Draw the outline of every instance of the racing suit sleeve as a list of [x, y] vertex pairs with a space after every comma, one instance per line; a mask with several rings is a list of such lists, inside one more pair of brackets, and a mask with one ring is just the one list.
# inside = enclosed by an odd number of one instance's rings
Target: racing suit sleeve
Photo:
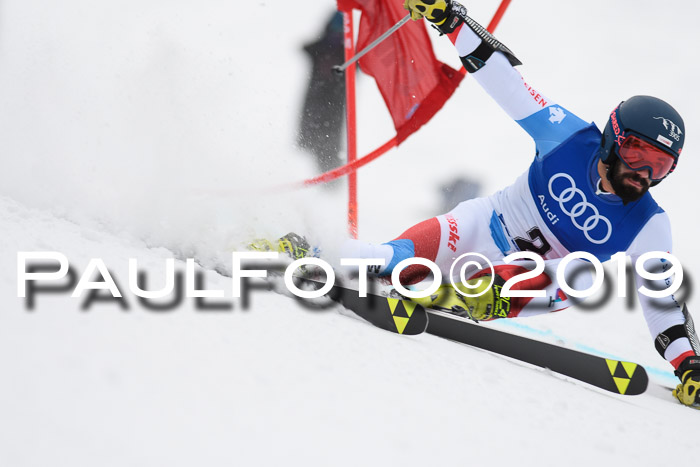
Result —
[[[588, 125], [585, 121], [542, 94], [527, 83], [502, 52], [496, 51], [489, 57], [484, 66], [472, 73], [476, 80], [485, 90], [535, 141], [537, 155], [545, 155], [574, 133]], [[468, 25], [464, 24], [451, 37], [462, 61], [478, 48], [482, 40]]]
[[[689, 335], [686, 328], [688, 320], [692, 331], [692, 319], [678, 300], [678, 294], [673, 294], [660, 298], [652, 298], [638, 291], [638, 297], [650, 332], [658, 352], [677, 369], [681, 362], [688, 356], [696, 355], [698, 349], [694, 347], [689, 338], [697, 339], [694, 331]], [[662, 212], [653, 216], [640, 232], [627, 250], [634, 267], [642, 254], [657, 251], [670, 253], [672, 248], [670, 221], [666, 213]], [[664, 280], [646, 280], [642, 278], [635, 272], [635, 281], [638, 290], [643, 286], [656, 291], [667, 289], [677, 277]], [[644, 269], [651, 272], [660, 272], [666, 270], [673, 265], [660, 258], [652, 258], [644, 262]]]

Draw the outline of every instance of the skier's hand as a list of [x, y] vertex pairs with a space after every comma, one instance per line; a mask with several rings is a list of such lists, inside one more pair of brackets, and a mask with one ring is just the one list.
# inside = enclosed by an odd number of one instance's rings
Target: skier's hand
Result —
[[404, 8], [410, 12], [412, 21], [418, 20], [425, 17], [427, 20], [439, 25], [443, 23], [447, 17], [449, 13], [452, 1], [450, 0], [404, 0]]
[[681, 379], [681, 382], [673, 392], [673, 395], [683, 404], [687, 406], [694, 406], [700, 408], [700, 356], [691, 356], [684, 360], [676, 371], [676, 375]]

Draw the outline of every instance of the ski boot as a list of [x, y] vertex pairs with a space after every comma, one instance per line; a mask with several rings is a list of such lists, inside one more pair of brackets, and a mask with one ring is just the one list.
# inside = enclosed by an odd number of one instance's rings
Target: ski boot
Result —
[[307, 240], [302, 236], [291, 232], [286, 235], [273, 242], [266, 239], [256, 239], [248, 245], [248, 250], [259, 251], [275, 251], [281, 253], [285, 253], [293, 260], [297, 260], [309, 256], [314, 257], [318, 257], [320, 252], [315, 248], [311, 248]]
[[[465, 281], [472, 287], [468, 287], [458, 282], [459, 291], [450, 284], [442, 284], [434, 294], [423, 298], [411, 299], [425, 308], [436, 309], [470, 319], [476, 322], [490, 320], [507, 317], [510, 310], [510, 299], [500, 296], [500, 290], [505, 282], [497, 274], [493, 284], [489, 287], [491, 280], [490, 274]], [[466, 296], [463, 294], [474, 295], [484, 292], [479, 296]]]
[[685, 359], [675, 372], [681, 381], [677, 388], [672, 391], [673, 396], [677, 398], [682, 404], [696, 409], [700, 409], [700, 357], [696, 356], [692, 356]]

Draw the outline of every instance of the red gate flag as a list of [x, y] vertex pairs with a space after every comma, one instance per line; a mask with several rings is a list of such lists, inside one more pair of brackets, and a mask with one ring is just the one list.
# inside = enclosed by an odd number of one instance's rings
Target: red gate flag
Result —
[[[397, 133], [397, 139], [399, 144], [431, 119], [450, 97], [462, 79], [464, 75], [436, 59], [423, 21], [410, 21], [358, 61], [362, 71], [374, 78], [392, 117]], [[360, 51], [375, 39], [408, 14], [399, 0], [337, 0], [339, 10], [350, 12], [353, 7], [362, 11], [357, 47]]]

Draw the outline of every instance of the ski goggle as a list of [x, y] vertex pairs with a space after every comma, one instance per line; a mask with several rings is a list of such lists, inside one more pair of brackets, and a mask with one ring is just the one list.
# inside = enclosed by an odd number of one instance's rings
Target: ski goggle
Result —
[[650, 179], [654, 181], [660, 180], [670, 173], [676, 162], [676, 157], [670, 153], [634, 135], [628, 135], [618, 150], [618, 154], [620, 158], [630, 169], [635, 170], [648, 169], [650, 172]]

